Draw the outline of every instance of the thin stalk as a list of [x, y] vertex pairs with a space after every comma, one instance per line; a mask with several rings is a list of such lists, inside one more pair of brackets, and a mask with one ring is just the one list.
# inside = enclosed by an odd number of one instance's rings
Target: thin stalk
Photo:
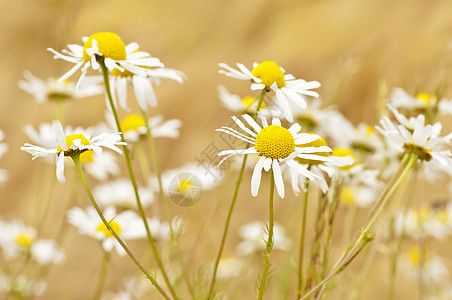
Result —
[[326, 246], [322, 241], [322, 237], [324, 233], [325, 229], [325, 214], [328, 200], [327, 199], [327, 195], [324, 193], [322, 193], [319, 200], [318, 204], [317, 213], [317, 219], [315, 223], [315, 231], [313, 240], [311, 248], [311, 259], [310, 264], [308, 270], [305, 291], [309, 290], [316, 282], [320, 281], [319, 274], [320, 276], [320, 262], [322, 249]]
[[[393, 300], [395, 291], [397, 269], [398, 261], [402, 244], [405, 234], [405, 219], [413, 198], [415, 189], [415, 181], [412, 181], [413, 185], [410, 190], [410, 194], [407, 199], [402, 215], [402, 219], [401, 224], [402, 224], [401, 231], [398, 238], [396, 242], [395, 248], [393, 250], [391, 263], [391, 267], [389, 276], [390, 276], [388, 295], [388, 300]], [[416, 180], [416, 172], [415, 174], [414, 180]]]
[[270, 174], [271, 178], [270, 186], [269, 205], [269, 219], [268, 234], [268, 238], [266, 244], [266, 249], [265, 258], [260, 285], [259, 289], [258, 300], [261, 300], [265, 291], [268, 286], [267, 283], [267, 279], [268, 271], [271, 265], [270, 260], [270, 255], [272, 251], [274, 242], [273, 235], [274, 220], [273, 215], [273, 210], [274, 188], [274, 182], [273, 169]]
[[150, 172], [148, 160], [146, 156], [146, 153], [143, 144], [142, 140], [137, 141], [139, 142], [134, 143], [134, 148], [137, 155], [138, 160], [142, 175], [144, 180], [148, 180], [150, 177], [151, 172]]
[[[244, 156], [239, 175], [234, 188], [233, 195], [226, 222], [223, 233], [219, 251], [214, 264], [213, 273], [209, 289], [208, 296], [209, 300], [213, 295], [213, 290], [215, 285], [216, 275], [219, 263], [224, 247], [229, 227], [230, 222], [235, 205], [242, 179], [246, 164], [247, 156], [248, 155], [244, 155]], [[254, 120], [256, 120], [259, 111], [262, 105], [264, 97], [266, 93], [265, 89], [263, 89], [260, 95], [256, 111], [253, 117]], [[246, 147], [249, 145], [248, 143]]]
[[[144, 210], [140, 198], [138, 191], [138, 187], [132, 167], [131, 160], [130, 152], [127, 145], [123, 145], [124, 155], [126, 160], [128, 172], [133, 186], [136, 199], [137, 205], [138, 210], [144, 224], [146, 230], [147, 238], [157, 263], [167, 285], [173, 297], [177, 300], [177, 296], [172, 285], [169, 280], [168, 276], [164, 268], [151, 234]], [[108, 70], [103, 60], [100, 60], [99, 62], [101, 66], [107, 95], [110, 105], [112, 111], [114, 116], [116, 125], [119, 132], [122, 132], [119, 120], [112, 97], [111, 92], [109, 81], [109, 76]], [[123, 135], [121, 135], [122, 142], [125, 142]]]
[[[361, 251], [363, 247], [359, 244], [363, 244], [369, 236], [369, 231], [378, 218], [381, 214], [386, 204], [396, 189], [416, 163], [418, 156], [414, 154], [410, 154], [407, 164], [405, 159], [402, 160], [401, 164], [404, 168], [401, 174], [398, 176], [393, 184], [387, 187], [385, 192], [383, 192], [383, 198], [377, 201], [380, 205], [376, 207], [371, 213], [370, 220], [366, 226], [362, 229], [360, 234], [356, 241], [352, 241], [343, 253], [341, 257], [336, 263], [329, 275], [300, 299], [306, 299], [319, 288], [320, 288], [336, 275], [345, 269], [346, 266], [356, 257], [357, 253]], [[396, 172], [396, 177], [398, 173]]]
[[[304, 250], [304, 246], [306, 226], [307, 208], [308, 203], [308, 199], [310, 180], [306, 180], [305, 185], [305, 192], [302, 211], [302, 218], [300, 238], [299, 254], [298, 267], [298, 276], [297, 295], [297, 299], [300, 299], [302, 294], [303, 278], [303, 270]], [[309, 171], [309, 166], [308, 169]]]
[[116, 233], [112, 228], [109, 223], [105, 218], [102, 212], [94, 198], [86, 182], [80, 162], [79, 155], [74, 155], [72, 158], [77, 170], [77, 172], [82, 182], [86, 192], [87, 193], [92, 204], [103, 223], [118, 242], [120, 244], [127, 254], [135, 264], [151, 282], [162, 295], [167, 299], [171, 299], [159, 285], [155, 279], [138, 261], [129, 249], [124, 242]]
[[111, 252], [103, 250], [103, 257], [101, 269], [99, 273], [99, 276], [97, 282], [95, 291], [93, 296], [93, 300], [99, 300], [101, 297], [102, 293], [105, 283], [107, 275], [108, 267], [110, 259], [110, 254]]
[[154, 169], [154, 172], [157, 178], [159, 187], [159, 199], [161, 207], [162, 207], [164, 216], [167, 222], [169, 223], [172, 237], [174, 235], [171, 223], [171, 218], [167, 201], [165, 200], [161, 175], [161, 172], [159, 168], [157, 157], [156, 149], [153, 137], [151, 128], [148, 121], [146, 112], [141, 109], [141, 113], [145, 121], [147, 131], [147, 135], [151, 157], [152, 164]]
[[57, 119], [59, 120], [62, 125], [63, 127], [65, 123], [65, 117], [64, 102], [65, 102], [64, 98], [60, 97], [57, 97], [54, 101], [55, 103]]

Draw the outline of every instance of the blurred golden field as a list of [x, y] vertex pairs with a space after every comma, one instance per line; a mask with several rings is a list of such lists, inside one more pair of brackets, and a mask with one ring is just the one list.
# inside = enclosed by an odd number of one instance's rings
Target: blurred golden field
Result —
[[[53, 167], [31, 160], [30, 154], [18, 150], [27, 140], [22, 128], [27, 124], [37, 125], [56, 119], [53, 103], [38, 104], [16, 85], [25, 70], [29, 70], [38, 78], [59, 77], [71, 67], [67, 62], [54, 60], [46, 48], [51, 47], [59, 51], [68, 44], [81, 42], [81, 37], [100, 31], [117, 32], [126, 44], [134, 41], [169, 67], [183, 71], [188, 78], [182, 85], [166, 80], [156, 90], [159, 105], [149, 113], [182, 120], [181, 136], [175, 140], [161, 140], [157, 142], [157, 152], [161, 169], [176, 168], [196, 158], [217, 136], [215, 129], [229, 124], [231, 114], [221, 104], [218, 98], [217, 86], [222, 83], [232, 92], [244, 95], [250, 92], [248, 84], [218, 74], [218, 63], [224, 62], [230, 65], [240, 62], [248, 66], [266, 60], [274, 61], [298, 78], [320, 81], [322, 85], [317, 91], [327, 104], [337, 104], [341, 112], [355, 124], [362, 121], [375, 125], [379, 118], [377, 112], [379, 83], [386, 82], [389, 88], [402, 87], [411, 92], [439, 93], [448, 99], [452, 98], [450, 87], [452, 71], [452, 2], [447, 0], [429, 1], [412, 0], [386, 1], [326, 0], [282, 1], [248, 0], [211, 1], [201, 0], [107, 1], [22, 0], [2, 2], [0, 41], [3, 74], [1, 82], [0, 127], [5, 133], [9, 150], [0, 162], [0, 167], [9, 171], [8, 184], [0, 188], [0, 218], [22, 218], [26, 224], [34, 224], [36, 209], [42, 206], [39, 190], [54, 179]], [[91, 299], [102, 258], [97, 242], [89, 237], [80, 235], [66, 222], [65, 211], [70, 195], [70, 179], [77, 179], [72, 167], [65, 170], [68, 182], [64, 184], [57, 183], [42, 236], [51, 239], [61, 225], [68, 226], [69, 233], [64, 243], [66, 263], [52, 267], [47, 280], [48, 288], [42, 299]], [[180, 215], [188, 223], [181, 241], [182, 256], [191, 266], [190, 274], [195, 274], [198, 267], [214, 260], [218, 248], [235, 178], [231, 177], [220, 189], [204, 193], [199, 203], [189, 208], [178, 207], [170, 202], [171, 215]], [[275, 198], [275, 220], [286, 227], [296, 229], [286, 233], [293, 240], [294, 248], [287, 253], [273, 251], [272, 258], [277, 273], [266, 295], [266, 299], [281, 299], [280, 292], [289, 289], [288, 299], [295, 298], [295, 280], [289, 280], [286, 287], [278, 283], [278, 276], [291, 269], [286, 260], [288, 256], [296, 259], [301, 201], [293, 196], [287, 184], [289, 197], [285, 199]], [[232, 253], [239, 240], [237, 227], [254, 219], [267, 221], [267, 188], [264, 179], [258, 198], [252, 198], [250, 192], [250, 173], [245, 173], [224, 254]], [[66, 124], [86, 127], [95, 125], [104, 118], [105, 101], [102, 95], [65, 103]], [[360, 299], [383, 299], [386, 295], [389, 260], [378, 251]], [[257, 254], [246, 276], [218, 282], [218, 287], [233, 291], [228, 299], [254, 299], [254, 280], [263, 263]], [[136, 268], [127, 257], [113, 256], [104, 290], [117, 291], [123, 276], [136, 274]], [[353, 277], [364, 260], [358, 258], [337, 282], [341, 287], [340, 292], [332, 293], [330, 299], [349, 299]], [[416, 285], [398, 272], [396, 299], [416, 299]], [[444, 195], [440, 187], [431, 188], [422, 183], [418, 187], [417, 198], [430, 202]], [[452, 246], [450, 239], [433, 243], [432, 247], [445, 257], [452, 260], [448, 247]], [[145, 241], [129, 243], [140, 257], [145, 254]], [[335, 249], [338, 254], [343, 248], [341, 241], [342, 226], [337, 225]], [[310, 202], [308, 226], [312, 226], [316, 205]], [[89, 204], [81, 190], [78, 204], [84, 208]], [[192, 247], [203, 226], [207, 226], [200, 243]], [[444, 133], [450, 132], [452, 121], [445, 119], [443, 125]], [[217, 197], [222, 199], [214, 217], [210, 219]], [[365, 211], [358, 210], [356, 227], [365, 215]], [[339, 209], [338, 224], [345, 218]], [[188, 294], [181, 293], [183, 299], [188, 299]]]

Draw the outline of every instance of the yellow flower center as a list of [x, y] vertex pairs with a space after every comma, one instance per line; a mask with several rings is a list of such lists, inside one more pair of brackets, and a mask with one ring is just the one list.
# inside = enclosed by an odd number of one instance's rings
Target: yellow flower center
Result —
[[125, 69], [123, 70], [125, 71], [120, 71], [120, 70], [116, 68], [114, 69], [113, 69], [111, 74], [114, 76], [127, 77], [131, 77], [135, 75], [129, 71]]
[[94, 152], [95, 151], [89, 150], [80, 154], [80, 162], [83, 163], [89, 163], [93, 162], [94, 158]]
[[355, 193], [353, 187], [349, 186], [344, 186], [342, 189], [340, 196], [340, 198], [341, 202], [346, 203], [350, 203], [350, 204], [354, 203]]
[[418, 93], [415, 98], [421, 101], [425, 104], [427, 105], [428, 104], [431, 102], [436, 102], [437, 99], [435, 95], [431, 95], [426, 93]]
[[[297, 145], [297, 147], [315, 147], [328, 146], [325, 140], [321, 137], [318, 139], [309, 143], [301, 145]], [[315, 165], [324, 163], [323, 161], [307, 159], [296, 157], [295, 160], [301, 164]], [[330, 153], [328, 152], [314, 152], [316, 153], [312, 153], [312, 154], [321, 156], [328, 157]], [[308, 134], [312, 135], [315, 133], [309, 133]]]
[[183, 194], [187, 193], [191, 190], [192, 186], [193, 183], [188, 179], [186, 179], [179, 183], [179, 192], [183, 193]]
[[262, 129], [257, 135], [255, 143], [255, 147], [259, 154], [267, 158], [276, 159], [283, 159], [287, 157], [294, 152], [295, 148], [295, 144], [294, 139], [292, 135], [289, 130], [281, 126], [277, 125], [271, 125]]
[[34, 241], [34, 238], [28, 234], [26, 233], [22, 233], [18, 235], [17, 235], [15, 239], [16, 244], [17, 244], [22, 247], [26, 248], [30, 248]]
[[[420, 262], [421, 256], [421, 254], [419, 248], [416, 246], [414, 246], [408, 251], [407, 256], [412, 265], [417, 267], [418, 266], [420, 265], [421, 261]], [[425, 250], [423, 259], [425, 263], [429, 261], [431, 257], [431, 253]]]
[[354, 163], [353, 164], [341, 167], [338, 168], [341, 170], [348, 170], [350, 169], [357, 164], [355, 155], [351, 150], [344, 148], [334, 148], [333, 151], [332, 155], [334, 156], [341, 157], [345, 157], [350, 156], [354, 159]]
[[130, 131], [137, 131], [141, 127], [145, 127], [146, 123], [144, 118], [138, 115], [134, 114], [129, 114], [121, 123], [121, 128], [124, 133]]
[[126, 60], [126, 52], [125, 45], [118, 35], [114, 33], [108, 32], [100, 32], [91, 35], [85, 43], [83, 50], [83, 60], [86, 62], [90, 61], [91, 57], [87, 53], [85, 49], [92, 48], [92, 41], [94, 40], [97, 42], [98, 52], [101, 53], [104, 58], [110, 58], [116, 60]]
[[368, 136], [369, 137], [373, 135], [375, 131], [375, 128], [371, 126], [367, 125], [366, 126], [366, 132], [365, 130], [366, 136]]
[[262, 84], [263, 84], [268, 88], [274, 83], [276, 82], [278, 88], [285, 87], [285, 83], [284, 74], [280, 67], [274, 62], [270, 61], [265, 61], [261, 63], [251, 71], [252, 75], [262, 80]]
[[450, 216], [447, 210], [446, 209], [442, 209], [444, 210], [441, 210], [436, 213], [436, 217], [440, 223], [445, 224], [449, 222], [450, 220]]
[[425, 222], [430, 218], [431, 214], [431, 210], [426, 206], [423, 206], [419, 208], [414, 210], [416, 217], [417, 223], [420, 224], [424, 223]]
[[[113, 235], [108, 229], [104, 223], [100, 223], [97, 228], [96, 230], [105, 234], [105, 237], [108, 238], [113, 237]], [[110, 227], [112, 228], [114, 232], [118, 235], [120, 234], [122, 230], [119, 224], [113, 220], [109, 222]]]
[[[66, 136], [65, 139], [66, 144], [69, 149], [68, 151], [70, 151], [70, 147], [73, 145], [75, 140], [81, 140], [81, 144], [84, 145], [90, 145], [90, 142], [82, 135], [84, 134], [71, 134], [73, 135]], [[60, 152], [64, 150], [59, 146], [58, 145], [57, 150], [58, 154]]]

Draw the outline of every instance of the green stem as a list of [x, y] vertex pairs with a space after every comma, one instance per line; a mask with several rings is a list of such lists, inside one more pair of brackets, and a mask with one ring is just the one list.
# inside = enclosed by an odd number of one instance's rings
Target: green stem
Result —
[[142, 140], [140, 140], [133, 144], [135, 145], [134, 146], [135, 152], [137, 155], [138, 160], [142, 175], [144, 180], [148, 180], [150, 177], [151, 172], [150, 171], [148, 162]]
[[73, 161], [76, 167], [78, 175], [82, 182], [86, 192], [87, 193], [92, 204], [103, 223], [118, 242], [120, 244], [127, 254], [135, 264], [151, 282], [163, 296], [167, 299], [171, 299], [165, 292], [158, 284], [154, 277], [141, 265], [129, 249], [124, 242], [116, 233], [112, 228], [109, 223], [105, 218], [103, 214], [93, 196], [86, 182], [80, 162], [79, 155], [74, 155], [76, 156], [72, 156]]
[[[383, 209], [395, 190], [403, 180], [416, 163], [418, 156], [414, 154], [411, 154], [408, 159], [408, 164], [404, 158], [400, 164], [405, 167], [402, 172], [395, 181], [391, 180], [394, 183], [386, 188], [386, 191], [382, 193], [382, 199], [376, 202], [380, 204], [371, 212], [370, 220], [366, 226], [362, 229], [360, 234], [356, 241], [351, 242], [340, 258], [337, 262], [328, 276], [308, 292], [300, 299], [306, 299], [318, 289], [320, 288], [336, 275], [344, 270], [349, 264], [363, 248], [361, 244], [365, 244], [366, 238], [368, 237], [370, 228], [371, 228], [381, 214]], [[397, 176], [398, 172], [394, 175]]]
[[[233, 195], [226, 222], [223, 232], [220, 248], [215, 261], [214, 266], [213, 272], [208, 294], [210, 300], [213, 295], [213, 290], [215, 285], [216, 275], [219, 263], [224, 247], [229, 227], [230, 222], [235, 205], [238, 194], [239, 188], [241, 184], [244, 171], [246, 165], [247, 155], [244, 155], [243, 161], [241, 167], [237, 181], [234, 188]], [[265, 89], [263, 89], [260, 96], [256, 111], [253, 117], [254, 120], [256, 120], [259, 111], [262, 105], [264, 97], [266, 93]], [[248, 147], [248, 143], [246, 147]]]
[[154, 172], [157, 178], [159, 187], [159, 198], [160, 204], [163, 210], [164, 217], [169, 224], [172, 238], [174, 234], [171, 222], [171, 218], [167, 201], [165, 200], [164, 195], [163, 185], [161, 176], [161, 172], [159, 168], [157, 157], [156, 149], [153, 137], [151, 128], [148, 121], [147, 116], [145, 111], [141, 109], [141, 113], [145, 121], [147, 131], [147, 135], [151, 157], [152, 164], [154, 169]]
[[57, 118], [64, 127], [65, 121], [65, 115], [64, 106], [65, 98], [59, 97], [58, 97], [53, 101], [55, 101], [56, 111]]
[[[123, 145], [124, 155], [127, 163], [127, 167], [134, 190], [138, 210], [144, 224], [146, 230], [147, 238], [157, 263], [167, 285], [173, 297], [177, 300], [177, 296], [164, 268], [153, 240], [140, 198], [138, 191], [138, 188], [134, 173], [132, 168], [130, 152], [127, 145]], [[119, 132], [122, 132], [119, 120], [112, 97], [111, 92], [109, 81], [109, 73], [107, 68], [103, 60], [100, 60], [99, 62], [101, 66], [107, 95], [110, 105], [112, 111], [114, 116], [116, 125]], [[121, 135], [122, 142], [125, 142], [123, 135]]]
[[103, 289], [105, 284], [108, 267], [110, 259], [110, 254], [111, 252], [103, 250], [103, 257], [101, 269], [99, 273], [99, 275], [95, 291], [93, 298], [93, 300], [99, 300], [101, 297]]
[[[305, 191], [302, 212], [302, 218], [300, 238], [299, 254], [298, 265], [298, 274], [297, 295], [297, 299], [301, 298], [303, 282], [303, 272], [304, 250], [304, 246], [306, 227], [307, 210], [309, 191], [310, 180], [307, 179], [305, 183]], [[308, 171], [309, 169], [311, 167], [308, 167]]]
[[268, 238], [266, 244], [266, 249], [264, 265], [260, 282], [258, 300], [262, 299], [264, 292], [268, 286], [267, 283], [267, 275], [271, 264], [270, 261], [270, 255], [272, 251], [274, 242], [273, 235], [274, 220], [273, 215], [273, 210], [274, 188], [274, 180], [273, 169], [270, 174], [271, 178], [270, 186], [269, 207], [269, 219], [268, 234]]

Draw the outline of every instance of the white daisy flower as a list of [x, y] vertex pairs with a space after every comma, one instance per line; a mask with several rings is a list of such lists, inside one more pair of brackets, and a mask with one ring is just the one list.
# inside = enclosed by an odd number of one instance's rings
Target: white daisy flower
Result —
[[20, 220], [16, 220], [9, 222], [5, 222], [0, 220], [0, 225], [1, 229], [0, 234], [0, 246], [4, 252], [7, 257], [16, 257], [22, 254], [30, 253], [30, 251], [37, 239], [37, 233], [35, 228], [26, 225]]
[[37, 262], [42, 265], [58, 264], [62, 263], [65, 259], [64, 253], [54, 240], [50, 240], [40, 239], [33, 244], [31, 248], [31, 254], [33, 259]]
[[73, 99], [78, 99], [95, 95], [100, 94], [104, 91], [103, 86], [99, 84], [103, 78], [96, 76], [87, 76], [77, 91], [75, 83], [71, 82], [67, 80], [61, 81], [55, 78], [49, 78], [45, 80], [40, 79], [32, 75], [31, 71], [25, 71], [24, 74], [25, 80], [20, 80], [18, 84], [20, 88], [34, 97], [37, 103], [42, 103], [45, 101]]
[[42, 296], [45, 292], [47, 288], [47, 284], [43, 281], [36, 281], [29, 279], [22, 275], [18, 275], [17, 277], [12, 278], [7, 275], [0, 275], [0, 293], [6, 294], [11, 292], [11, 294], [18, 297], [18, 299], [26, 299], [30, 297], [37, 297]]
[[[129, 209], [136, 208], [136, 202], [135, 193], [132, 185], [130, 180], [122, 179], [116, 179], [116, 180], [99, 185], [94, 188], [93, 193], [94, 197], [100, 205], [104, 206], [113, 206], [121, 210], [125, 210]], [[139, 193], [140, 197], [143, 207], [150, 205], [154, 200], [154, 196], [152, 192], [148, 189], [144, 188], [139, 188]]]
[[[447, 268], [443, 259], [433, 254], [426, 250], [424, 256], [422, 268], [422, 274], [423, 282], [429, 289], [435, 286], [443, 286], [448, 282], [449, 278], [449, 272]], [[400, 268], [404, 271], [407, 276], [413, 280], [417, 280], [421, 269], [421, 259], [419, 247], [415, 246], [410, 249], [402, 255], [401, 260]]]
[[[80, 154], [80, 161], [87, 173], [89, 174], [98, 180], [103, 180], [107, 179], [109, 175], [118, 175], [120, 171], [116, 156], [108, 152], [104, 152], [100, 155], [95, 153], [92, 151], [86, 151]], [[48, 148], [54, 148], [59, 146], [55, 138], [55, 131], [53, 123], [41, 123], [38, 130], [35, 130], [32, 125], [29, 124], [24, 127], [24, 131], [28, 138], [35, 144], [41, 147]], [[92, 128], [85, 129], [78, 127], [74, 128], [70, 126], [65, 126], [64, 131], [66, 135], [77, 134], [75, 133], [85, 132], [91, 135], [97, 131]], [[49, 162], [53, 163], [53, 157], [48, 157]]]
[[137, 75], [146, 76], [149, 68], [154, 67], [163, 66], [157, 58], [151, 57], [149, 53], [140, 51], [135, 52], [138, 48], [137, 43], [131, 43], [126, 46], [117, 34], [109, 32], [99, 32], [87, 37], [83, 37], [84, 46], [73, 44], [68, 45], [69, 50], [65, 49], [60, 53], [51, 48], [46, 49], [54, 54], [54, 59], [63, 59], [76, 65], [62, 76], [58, 81], [63, 81], [73, 75], [77, 70], [81, 69], [82, 74], [77, 83], [77, 88], [86, 75], [89, 68], [96, 70], [100, 69], [99, 59], [102, 59], [110, 72], [116, 69], [123, 71], [127, 70], [129, 72]]
[[436, 96], [425, 93], [420, 93], [415, 96], [408, 94], [404, 89], [400, 88], [395, 88], [389, 96], [388, 102], [393, 106], [398, 109], [415, 110], [424, 110], [429, 108], [433, 108], [436, 104], [438, 100]]
[[438, 137], [441, 129], [441, 124], [439, 123], [425, 125], [425, 119], [424, 115], [418, 115], [418, 118], [411, 118], [410, 122], [412, 126], [412, 130], [407, 129], [404, 125], [396, 125], [387, 117], [383, 117], [380, 121], [381, 127], [376, 125], [376, 128], [398, 151], [416, 154], [421, 161], [431, 161], [441, 165], [445, 168], [451, 167], [452, 163], [451, 154], [449, 150], [442, 150], [442, 147], [450, 144], [452, 137], [452, 133], [444, 137]]
[[[193, 200], [194, 199], [198, 200], [204, 190], [205, 191], [212, 189], [220, 184], [223, 177], [221, 170], [215, 166], [210, 166], [193, 163], [189, 163], [179, 168], [166, 170], [162, 172], [161, 176], [164, 195], [182, 196]], [[150, 186], [151, 190], [158, 190], [158, 183], [157, 178], [152, 178], [150, 181]]]
[[[265, 250], [266, 244], [265, 240], [267, 235], [266, 230], [266, 224], [261, 221], [254, 221], [243, 225], [239, 229], [239, 234], [243, 241], [237, 246], [236, 251], [239, 256], [248, 255], [256, 251], [260, 251]], [[285, 236], [285, 229], [279, 224], [275, 223], [273, 229], [274, 248], [272, 249], [277, 249], [286, 251], [290, 249], [291, 245], [291, 240]]]
[[[158, 115], [148, 119], [148, 125], [151, 130], [153, 138], [169, 138], [176, 139], [179, 135], [179, 130], [182, 124], [180, 120], [176, 119], [164, 120], [162, 115]], [[147, 136], [146, 120], [142, 116], [134, 114], [129, 114], [121, 121], [120, 125], [124, 135], [125, 140], [128, 142], [137, 142], [143, 137]], [[107, 113], [106, 116], [111, 128], [116, 128], [113, 117], [110, 113]]]
[[306, 95], [315, 97], [319, 97], [318, 93], [309, 90], [320, 87], [320, 83], [316, 81], [312, 81], [308, 82], [301, 79], [296, 79], [292, 74], [285, 74], [285, 71], [274, 62], [270, 61], [265, 61], [259, 64], [254, 63], [252, 71], [249, 71], [243, 64], [237, 63], [237, 67], [241, 70], [236, 70], [226, 64], [222, 63], [218, 64], [222, 69], [218, 72], [220, 73], [233, 78], [252, 81], [251, 88], [253, 90], [261, 90], [274, 91], [279, 104], [279, 108], [284, 112], [284, 116], [289, 122], [294, 122], [291, 108], [288, 102], [292, 102], [302, 108], [306, 108], [307, 106], [304, 96]]
[[[122, 256], [126, 254], [124, 250], [101, 220], [93, 207], [88, 207], [86, 210], [76, 207], [69, 210], [67, 214], [69, 223], [78, 228], [79, 233], [90, 236], [102, 242], [103, 249], [108, 252], [115, 248], [118, 254]], [[124, 241], [142, 238], [146, 236], [146, 233], [144, 225], [140, 217], [134, 212], [129, 210], [117, 214], [115, 208], [111, 207], [106, 207], [103, 213], [107, 221], [118, 236]]]
[[244, 262], [243, 258], [239, 257], [229, 256], [224, 256], [220, 258], [220, 259], [217, 271], [217, 275], [216, 275], [218, 279], [227, 279], [232, 277], [236, 277], [240, 275], [244, 268]]
[[[350, 169], [355, 163], [356, 157], [351, 153], [345, 153], [338, 151], [336, 147], [330, 157], [330, 152], [324, 152], [320, 151], [311, 153], [320, 156], [329, 157], [330, 161], [313, 160], [296, 157], [294, 160], [298, 163], [304, 166], [317, 176], [313, 178], [313, 181], [317, 183], [321, 189], [323, 193], [327, 192], [329, 188], [325, 174], [331, 178], [334, 174], [338, 172], [338, 169]], [[293, 169], [288, 168], [288, 172], [291, 180], [293, 190], [296, 195], [300, 195], [301, 191], [306, 192], [305, 185], [307, 178]], [[327, 143], [320, 135], [318, 139], [304, 145], [306, 147], [328, 147]], [[313, 135], [313, 133], [307, 133]]]
[[[220, 85], [218, 88], [219, 97], [225, 107], [230, 111], [240, 113], [254, 114], [257, 108], [258, 100], [256, 97], [248, 96], [242, 98], [238, 95], [230, 93], [224, 86]], [[267, 117], [274, 117], [281, 116], [282, 114], [281, 110], [273, 106], [269, 106], [263, 102], [259, 111], [263, 115]]]
[[[159, 85], [161, 79], [170, 79], [182, 83], [185, 77], [184, 73], [175, 69], [165, 68], [163, 64], [158, 59], [154, 58], [156, 60], [153, 66], [147, 66], [145, 75], [141, 74], [136, 74], [127, 70], [114, 69], [110, 77], [110, 82], [114, 103], [117, 99], [121, 108], [125, 110], [129, 110], [127, 106], [127, 87], [128, 83], [132, 84], [134, 93], [139, 105], [142, 110], [147, 111], [148, 106], [153, 107], [157, 106], [157, 101], [153, 86], [154, 85]], [[134, 43], [126, 47], [126, 53], [127, 57], [134, 56], [141, 52], [138, 48], [138, 44]], [[145, 56], [146, 60], [151, 56]], [[138, 59], [136, 64], [140, 65]]]
[[55, 137], [58, 146], [49, 148], [46, 148], [26, 143], [25, 145], [21, 147], [21, 150], [32, 154], [34, 160], [36, 157], [55, 157], [57, 166], [56, 171], [57, 178], [60, 183], [65, 182], [64, 171], [64, 157], [69, 156], [78, 155], [86, 151], [92, 150], [99, 155], [102, 153], [102, 147], [106, 147], [119, 153], [122, 151], [116, 145], [125, 145], [125, 143], [120, 141], [120, 133], [115, 133], [111, 134], [107, 133], [101, 134], [97, 136], [91, 137], [89, 135], [80, 133], [68, 135], [65, 135], [60, 122], [54, 122]]
[[295, 123], [288, 129], [281, 126], [281, 121], [277, 118], [273, 118], [271, 125], [268, 125], [267, 121], [261, 114], [260, 116], [263, 128], [250, 116], [246, 114], [242, 116], [253, 130], [249, 129], [244, 123], [234, 116], [232, 118], [237, 125], [246, 133], [244, 134], [232, 128], [225, 127], [215, 130], [226, 133], [252, 145], [251, 147], [241, 150], [225, 150], [217, 154], [220, 156], [226, 156], [221, 162], [233, 155], [258, 154], [260, 157], [254, 169], [251, 181], [251, 192], [253, 196], [257, 196], [261, 180], [262, 170], [268, 171], [272, 168], [277, 191], [281, 198], [284, 198], [285, 193], [280, 164], [284, 164], [293, 169], [302, 175], [312, 180], [316, 175], [306, 169], [307, 167], [300, 165], [293, 159], [297, 158], [324, 161], [329, 161], [331, 160], [327, 157], [311, 153], [326, 152], [331, 152], [331, 148], [326, 146], [316, 147], [306, 145], [320, 138], [318, 135], [303, 133], [299, 133], [301, 126]]

